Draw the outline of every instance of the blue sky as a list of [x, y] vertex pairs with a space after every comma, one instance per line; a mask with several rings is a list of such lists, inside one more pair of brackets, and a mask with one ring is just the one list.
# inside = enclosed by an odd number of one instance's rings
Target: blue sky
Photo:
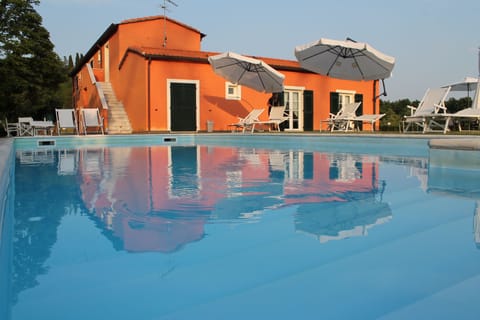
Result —
[[[401, 1], [385, 0], [366, 0], [320, 1], [316, 0], [274, 1], [247, 0], [239, 1], [211, 0], [173, 0], [178, 6], [169, 5], [168, 16], [193, 27], [207, 35], [202, 42], [202, 51], [232, 51], [243, 54], [295, 60], [294, 53], [295, 46], [311, 42], [323, 37], [341, 40], [349, 37], [360, 42], [366, 42], [381, 51], [397, 59], [392, 78], [386, 79], [387, 100], [408, 99], [421, 99], [426, 89], [459, 81], [468, 76], [479, 76], [478, 49], [480, 45], [480, 0], [405, 0]], [[37, 9], [43, 18], [43, 23], [50, 33], [56, 51], [61, 57], [86, 52], [111, 23], [118, 23], [125, 19], [162, 14], [163, 0], [41, 0], [41, 4]]]

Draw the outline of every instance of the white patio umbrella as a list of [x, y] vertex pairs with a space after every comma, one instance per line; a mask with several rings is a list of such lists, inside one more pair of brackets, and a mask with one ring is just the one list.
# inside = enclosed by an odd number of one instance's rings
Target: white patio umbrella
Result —
[[343, 41], [321, 38], [320, 40], [304, 45], [295, 47], [295, 55], [301, 66], [306, 69], [321, 74], [336, 78], [352, 80], [375, 80], [384, 79], [390, 77], [395, 63], [395, 58], [382, 53], [366, 43], [356, 42], [350, 39]]
[[215, 73], [233, 83], [246, 86], [261, 92], [279, 92], [283, 91], [283, 84], [285, 76], [271, 67], [266, 63], [260, 60], [248, 57], [232, 52], [226, 52], [214, 56], [210, 56], [208, 60], [212, 67]]
[[[466, 91], [467, 93], [467, 97], [470, 98], [470, 91], [477, 90], [478, 92], [478, 78], [470, 77], [464, 77], [466, 78], [461, 81], [445, 85], [442, 88], [450, 87], [450, 91]], [[473, 102], [471, 107], [478, 108], [478, 93], [475, 93], [475, 97]]]
[[443, 86], [444, 87], [450, 87], [452, 92], [453, 91], [465, 91], [469, 92], [473, 89], [475, 89], [478, 81], [478, 78], [470, 77], [465, 77], [462, 81], [450, 84]]
[[470, 97], [470, 93], [471, 91], [476, 89], [477, 88], [478, 78], [470, 77], [465, 77], [462, 81], [450, 84], [443, 86], [444, 87], [448, 87], [452, 88], [449, 90], [454, 91], [466, 91], [467, 93], [467, 97]]

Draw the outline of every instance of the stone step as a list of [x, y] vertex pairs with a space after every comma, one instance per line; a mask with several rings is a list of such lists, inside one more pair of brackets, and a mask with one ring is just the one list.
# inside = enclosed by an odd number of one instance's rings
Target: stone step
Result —
[[123, 103], [117, 99], [111, 83], [105, 82], [101, 82], [100, 84], [105, 96], [105, 98], [109, 107], [108, 114], [108, 134], [128, 134], [133, 132], [131, 125], [127, 114], [124, 109]]

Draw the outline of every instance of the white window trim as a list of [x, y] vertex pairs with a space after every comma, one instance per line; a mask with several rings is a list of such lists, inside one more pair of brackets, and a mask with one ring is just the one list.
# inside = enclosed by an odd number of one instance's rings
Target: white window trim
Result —
[[352, 90], [344, 90], [338, 89], [334, 92], [341, 94], [350, 94], [355, 95], [356, 93], [356, 91]]
[[[241, 85], [235, 84], [227, 81], [226, 83], [225, 81], [225, 99], [228, 100], [241, 100]], [[234, 88], [234, 94], [229, 94], [229, 88], [232, 87]]]
[[[285, 129], [285, 132], [299, 132], [303, 131], [303, 120], [304, 122], [303, 115], [303, 103], [304, 105], [303, 96], [303, 92], [305, 91], [305, 87], [303, 86], [285, 86], [283, 91], [298, 91], [299, 93], [299, 102], [298, 100], [299, 105], [299, 109], [298, 111], [301, 116], [299, 117], [298, 122], [298, 126], [300, 127], [293, 129]], [[290, 121], [290, 118], [289, 120], [286, 121]]]

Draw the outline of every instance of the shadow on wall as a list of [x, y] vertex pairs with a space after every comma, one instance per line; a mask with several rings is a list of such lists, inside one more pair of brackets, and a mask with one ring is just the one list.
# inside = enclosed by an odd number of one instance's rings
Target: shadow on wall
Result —
[[249, 113], [254, 107], [250, 105], [246, 102], [243, 102], [239, 100], [226, 100], [226, 99], [214, 96], [205, 96], [208, 103], [215, 106], [221, 110], [235, 117], [243, 117]]

